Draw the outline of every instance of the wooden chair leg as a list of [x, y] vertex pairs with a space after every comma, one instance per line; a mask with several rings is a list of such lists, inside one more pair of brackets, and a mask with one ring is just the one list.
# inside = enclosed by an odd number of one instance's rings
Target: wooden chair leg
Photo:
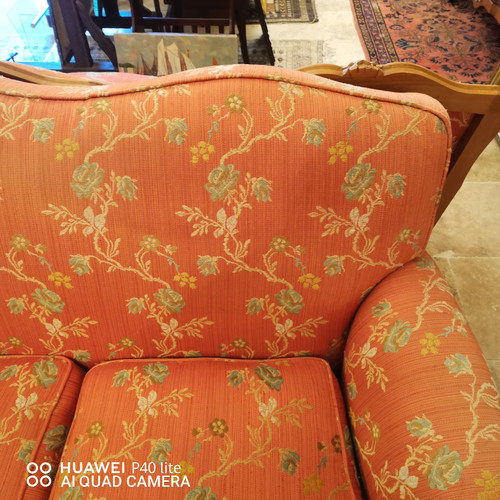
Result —
[[261, 0], [255, 0], [255, 4], [257, 13], [262, 30], [263, 34], [264, 41], [270, 62], [270, 65], [274, 66], [275, 62], [274, 51], [273, 53], [272, 45], [270, 39], [264, 12], [262, 7]]
[[57, 0], [51, 0], [49, 4], [52, 19], [53, 19], [58, 46], [61, 58], [61, 65], [64, 71], [71, 68], [70, 61], [73, 56], [77, 67], [86, 68], [92, 67], [93, 63], [84, 30], [82, 26], [76, 3], [72, 2]]
[[235, 6], [235, 12], [236, 24], [238, 28], [238, 36], [239, 38], [243, 61], [246, 65], [250, 63], [249, 58], [248, 47], [246, 33], [246, 25], [247, 15], [246, 2], [238, 2], [238, 6]]
[[115, 47], [113, 43], [93, 21], [86, 8], [82, 5], [80, 0], [76, 0], [75, 4], [82, 24], [85, 30], [87, 30], [103, 52], [107, 55], [116, 70], [118, 67], [118, 61]]

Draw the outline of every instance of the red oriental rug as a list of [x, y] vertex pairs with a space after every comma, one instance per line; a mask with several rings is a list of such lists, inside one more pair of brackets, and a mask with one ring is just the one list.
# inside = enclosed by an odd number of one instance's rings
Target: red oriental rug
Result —
[[500, 62], [500, 27], [496, 20], [482, 8], [474, 9], [472, 0], [351, 0], [355, 19], [367, 59], [380, 64], [399, 61], [412, 62], [421, 65], [452, 80], [469, 83], [488, 83]]

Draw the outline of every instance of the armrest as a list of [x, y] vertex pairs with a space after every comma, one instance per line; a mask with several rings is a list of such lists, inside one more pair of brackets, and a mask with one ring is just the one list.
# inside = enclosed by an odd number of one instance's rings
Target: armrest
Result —
[[480, 349], [443, 277], [430, 257], [426, 255], [421, 259], [410, 262], [387, 277], [369, 294], [356, 315], [346, 345], [344, 364], [344, 386], [352, 429], [362, 475], [370, 498], [446, 498], [495, 498], [500, 491], [500, 400], [490, 372]]

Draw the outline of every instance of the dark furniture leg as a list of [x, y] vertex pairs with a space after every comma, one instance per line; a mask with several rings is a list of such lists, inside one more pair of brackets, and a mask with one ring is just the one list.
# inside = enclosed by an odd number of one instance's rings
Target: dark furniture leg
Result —
[[236, 1], [235, 10], [236, 24], [238, 28], [238, 36], [239, 38], [243, 61], [245, 64], [249, 64], [249, 57], [247, 40], [246, 33], [246, 24], [247, 18], [248, 2], [244, 0]]
[[270, 64], [274, 66], [275, 62], [275, 59], [270, 39], [264, 12], [262, 7], [261, 0], [254, 0], [257, 13], [263, 34], [264, 42], [266, 46], [267, 51], [270, 62]]

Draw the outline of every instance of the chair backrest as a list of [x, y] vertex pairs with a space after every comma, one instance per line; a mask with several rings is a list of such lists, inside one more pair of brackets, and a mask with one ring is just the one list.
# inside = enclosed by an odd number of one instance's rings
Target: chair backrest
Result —
[[437, 99], [449, 112], [453, 129], [453, 151], [448, 176], [444, 186], [436, 219], [437, 222], [461, 186], [468, 172], [477, 158], [500, 130], [500, 85], [465, 84], [452, 81], [416, 64], [399, 62], [383, 65], [379, 65], [365, 61], [360, 61], [346, 67], [329, 64], [320, 64], [301, 68], [301, 71], [357, 86], [400, 92], [421, 92]]
[[[367, 292], [395, 269], [422, 255], [433, 225], [438, 195], [445, 177], [451, 142], [450, 124], [444, 108], [429, 96], [358, 89], [303, 73], [262, 66], [211, 67], [133, 83], [81, 87], [71, 79], [68, 85], [39, 85], [0, 77], [0, 349], [3, 354], [63, 354], [87, 365], [114, 358], [179, 356], [206, 356], [263, 358], [312, 355], [338, 362], [342, 356], [347, 330], [354, 314]], [[400, 319], [390, 330], [395, 335], [406, 328]]]
[[132, 27], [134, 32], [143, 32], [148, 29], [157, 32], [183, 32], [188, 31], [194, 33], [211, 33], [214, 26], [219, 33], [235, 34], [235, 11], [234, 0], [215, 0], [208, 2], [204, 0], [171, 0], [168, 5], [164, 16], [156, 4], [154, 13], [145, 8], [143, 0], [129, 0], [132, 18]]

